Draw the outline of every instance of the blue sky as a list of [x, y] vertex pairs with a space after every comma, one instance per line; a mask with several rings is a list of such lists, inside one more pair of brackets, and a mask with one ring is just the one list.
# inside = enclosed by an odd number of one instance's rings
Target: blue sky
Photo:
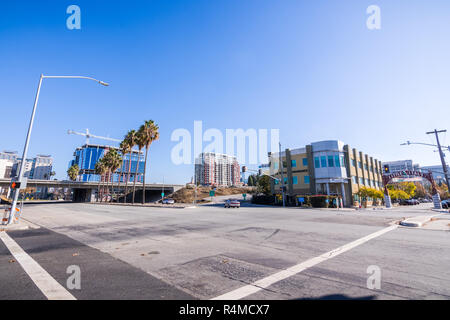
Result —
[[[416, 146], [399, 147], [404, 140], [433, 142], [424, 132], [437, 128], [449, 130], [450, 78], [450, 3], [446, 1], [388, 1], [374, 0], [368, 1], [230, 0], [92, 1], [3, 1], [0, 5], [0, 66], [1, 150], [22, 150], [39, 75], [89, 75], [111, 83], [107, 88], [82, 80], [44, 80], [29, 154], [53, 154], [57, 178], [63, 178], [74, 149], [84, 142], [83, 138], [66, 134], [67, 129], [82, 130], [88, 128], [95, 134], [120, 138], [130, 129], [139, 127], [145, 119], [154, 119], [160, 126], [161, 139], [152, 146], [150, 153], [149, 180], [153, 182], [185, 183], [193, 174], [193, 165], [173, 165], [169, 154], [176, 143], [170, 141], [170, 135], [177, 127], [193, 131], [193, 120], [202, 120], [204, 128], [261, 129], [279, 128], [282, 146], [293, 148], [324, 139], [338, 139], [382, 160], [412, 159], [423, 165], [439, 164], [439, 158], [432, 148]], [[81, 30], [68, 30], [66, 8], [74, 3], [81, 8]], [[381, 8], [381, 30], [368, 30], [366, 8], [373, 3]], [[446, 135], [441, 135], [443, 144], [450, 144]]]

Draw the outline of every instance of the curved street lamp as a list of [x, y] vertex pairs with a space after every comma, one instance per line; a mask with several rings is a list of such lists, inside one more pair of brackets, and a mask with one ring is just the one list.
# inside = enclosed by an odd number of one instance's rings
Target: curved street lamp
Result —
[[[38, 86], [34, 104], [31, 116], [24, 148], [22, 158], [21, 165], [19, 171], [18, 181], [22, 182], [23, 178], [25, 165], [29, 144], [31, 134], [38, 101], [41, 87], [43, 79], [47, 78], [62, 79], [85, 79], [94, 81], [104, 86], [109, 86], [109, 84], [107, 83], [91, 77], [81, 76], [48, 76], [41, 74]], [[14, 190], [14, 195], [10, 213], [8, 221], [8, 225], [14, 222], [14, 220], [17, 204], [20, 189]]]

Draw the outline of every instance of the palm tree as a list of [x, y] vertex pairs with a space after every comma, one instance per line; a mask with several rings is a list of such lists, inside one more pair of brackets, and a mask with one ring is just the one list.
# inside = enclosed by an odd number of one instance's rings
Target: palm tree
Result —
[[149, 148], [153, 141], [155, 141], [159, 139], [159, 128], [157, 124], [152, 120], [148, 120], [141, 126], [140, 130], [142, 133], [142, 138], [146, 149], [144, 166], [143, 183], [143, 193], [142, 204], [145, 204], [146, 200], [145, 193], [145, 185], [146, 171], [148, 154]]
[[100, 202], [102, 202], [103, 198], [102, 200], [103, 197], [101, 196], [100, 187], [102, 181], [102, 179], [104, 183], [104, 175], [106, 174], [107, 170], [107, 168], [105, 164], [104, 158], [102, 158], [98, 160], [95, 165], [95, 173], [99, 175], [98, 192], [98, 198], [100, 198]]
[[130, 130], [127, 134], [124, 139], [125, 142], [126, 140], [129, 146], [130, 146], [129, 151], [129, 159], [126, 182], [125, 191], [124, 204], [126, 201], [126, 197], [128, 193], [128, 183], [130, 179], [131, 170], [132, 158], [132, 148], [136, 145], [136, 141], [137, 133], [135, 130]]
[[76, 181], [77, 177], [78, 177], [79, 173], [80, 170], [78, 165], [77, 164], [73, 164], [68, 170], [67, 173], [71, 181]]
[[134, 179], [133, 187], [132, 204], [134, 204], [135, 200], [135, 196], [136, 182], [138, 175], [139, 165], [141, 152], [143, 147], [145, 146], [145, 141], [144, 143], [143, 135], [141, 130], [139, 130], [136, 135], [136, 139], [135, 142], [138, 147], [139, 151], [137, 157], [137, 161]]
[[[121, 167], [120, 165], [121, 170], [122, 180], [125, 180], [125, 171], [123, 167], [125, 161], [125, 157], [128, 152], [129, 154], [129, 151], [131, 148], [128, 141], [125, 136], [125, 138], [120, 144], [120, 150], [122, 155], [121, 160]], [[118, 189], [120, 186], [120, 177], [119, 175], [118, 184]], [[124, 193], [124, 198], [126, 195], [126, 193]]]
[[114, 182], [113, 180], [115, 171], [121, 166], [122, 162], [121, 156], [119, 154], [116, 149], [110, 149], [106, 155], [105, 155], [107, 166], [108, 168], [111, 181], [112, 191], [110, 202], [112, 202], [113, 195], [114, 197], [115, 195], [114, 186]]

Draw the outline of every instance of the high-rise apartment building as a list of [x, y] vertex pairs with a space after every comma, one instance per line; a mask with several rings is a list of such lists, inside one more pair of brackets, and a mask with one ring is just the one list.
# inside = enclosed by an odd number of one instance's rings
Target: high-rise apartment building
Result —
[[213, 153], [201, 153], [195, 161], [195, 184], [218, 186], [234, 186], [240, 184], [240, 167], [236, 157], [223, 154]]

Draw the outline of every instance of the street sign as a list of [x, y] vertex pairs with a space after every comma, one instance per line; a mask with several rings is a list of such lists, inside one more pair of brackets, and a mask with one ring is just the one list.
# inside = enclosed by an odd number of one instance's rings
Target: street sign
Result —
[[215, 196], [215, 192], [216, 191], [212, 190], [209, 192], [209, 196], [214, 197]]
[[161, 197], [164, 197], [165, 193], [163, 191], [161, 194]]
[[242, 194], [242, 195], [244, 199], [245, 201], [246, 199], [247, 194], [245, 193]]
[[298, 200], [298, 202], [303, 203], [305, 202], [305, 198], [303, 197], [299, 197]]

